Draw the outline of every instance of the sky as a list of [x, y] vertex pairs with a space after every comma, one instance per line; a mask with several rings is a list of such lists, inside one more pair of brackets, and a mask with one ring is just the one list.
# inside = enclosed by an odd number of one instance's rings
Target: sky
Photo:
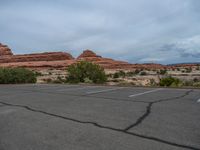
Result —
[[200, 62], [200, 0], [0, 0], [0, 42], [9, 46], [15, 54], [33, 53], [49, 51], [62, 51], [71, 53], [75, 57], [79, 55], [83, 50], [90, 49], [100, 55], [120, 60], [124, 60], [133, 63], [156, 63], [167, 64], [187, 62]]

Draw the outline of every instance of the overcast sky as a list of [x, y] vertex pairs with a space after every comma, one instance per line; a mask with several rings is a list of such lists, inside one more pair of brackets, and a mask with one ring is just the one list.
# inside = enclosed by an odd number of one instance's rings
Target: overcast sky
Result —
[[50, 51], [64, 51], [69, 52], [75, 56], [79, 54], [85, 49], [91, 49], [100, 55], [106, 57], [110, 57], [115, 59], [124, 60], [134, 63], [143, 63], [150, 62], [166, 64], [184, 62], [200, 62], [200, 0], [0, 0], [0, 42], [8, 45], [13, 51], [16, 54]]

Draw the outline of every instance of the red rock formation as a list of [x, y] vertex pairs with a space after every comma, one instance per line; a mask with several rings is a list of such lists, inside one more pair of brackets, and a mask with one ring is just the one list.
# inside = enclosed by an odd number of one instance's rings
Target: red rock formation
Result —
[[7, 63], [18, 62], [22, 62], [39, 61], [49, 61], [66, 60], [70, 60], [74, 59], [70, 54], [62, 52], [51, 52], [49, 53], [38, 53], [34, 54], [18, 55], [14, 55], [4, 58], [6, 57], [0, 57], [0, 63]]
[[86, 50], [84, 51], [83, 52], [77, 59], [79, 60], [87, 58], [101, 58], [101, 56], [95, 55], [97, 54], [90, 50]]
[[121, 61], [117, 61], [112, 59], [106, 58], [96, 55], [93, 51], [89, 50], [85, 50], [77, 59], [74, 59], [70, 54], [62, 52], [57, 52], [39, 53], [33, 54], [17, 55], [13, 55], [11, 49], [10, 49], [5, 45], [0, 44], [0, 67], [23, 67], [37, 69], [49, 68], [54, 69], [54, 68], [59, 69], [63, 69], [67, 67], [68, 65], [84, 60], [92, 62], [98, 64], [104, 68], [107, 69], [118, 70], [122, 70], [143, 69], [161, 69], [165, 68], [165, 66], [157, 64], [131, 64], [127, 62]]
[[71, 54], [70, 54], [63, 52], [55, 52], [37, 53], [33, 54], [17, 55], [13, 55], [13, 54], [10, 48], [9, 48], [5, 45], [0, 44], [0, 67], [17, 67], [36, 68], [38, 69], [43, 68], [64, 68], [69, 65], [73, 63], [74, 63], [74, 59]]
[[0, 43], [0, 56], [9, 56], [13, 55], [13, 54], [10, 48], [6, 45], [4, 45]]
[[77, 61], [79, 61], [83, 60], [92, 62], [98, 64], [104, 68], [106, 69], [110, 69], [114, 70], [116, 69], [120, 70], [124, 70], [141, 69], [161, 69], [165, 68], [165, 66], [158, 64], [131, 64], [127, 62], [121, 61], [117, 61], [112, 59], [106, 58], [104, 58], [95, 54], [93, 51], [89, 50], [85, 50], [77, 59]]
[[73, 60], [61, 60], [59, 61], [36, 61], [22, 62], [18, 62], [4, 63], [0, 63], [0, 67], [20, 67], [29, 68], [35, 70], [51, 69], [62, 69], [60, 70], [66, 69], [66, 67], [76, 62]]

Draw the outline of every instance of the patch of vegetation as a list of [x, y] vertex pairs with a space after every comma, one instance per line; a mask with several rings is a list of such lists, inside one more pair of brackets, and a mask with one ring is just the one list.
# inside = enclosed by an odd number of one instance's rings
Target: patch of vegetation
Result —
[[157, 84], [155, 80], [154, 79], [150, 79], [150, 86], [157, 86]]
[[165, 87], [174, 86], [175, 87], [180, 86], [181, 82], [179, 79], [171, 77], [170, 75], [169, 77], [163, 78], [160, 80], [160, 86], [167, 86]]
[[24, 68], [0, 68], [0, 84], [11, 84], [28, 83], [36, 83], [37, 79], [36, 78], [37, 75], [32, 71]]
[[131, 71], [130, 71], [126, 73], [126, 76], [131, 77], [135, 75], [135, 72]]
[[164, 75], [167, 74], [167, 70], [160, 70], [159, 73], [160, 75]]
[[59, 75], [56, 79], [56, 80], [49, 79], [45, 82], [49, 83], [62, 84], [66, 82], [67, 81], [60, 76]]
[[136, 75], [140, 73], [140, 70], [136, 69], [134, 73], [136, 74]]
[[186, 73], [191, 73], [192, 72], [192, 68], [190, 67], [188, 68], [186, 68]]
[[119, 72], [115, 72], [113, 76], [114, 80], [115, 79], [120, 77], [118, 73]]
[[143, 71], [142, 72], [141, 70], [140, 75], [143, 76], [147, 75], [147, 72]]
[[124, 71], [120, 70], [120, 71], [114, 73], [113, 78], [116, 78], [114, 79], [119, 78], [122, 77], [120, 78], [125, 78], [126, 77], [126, 73]]
[[41, 72], [37, 72], [36, 70], [35, 74], [38, 78], [38, 76], [43, 76]]
[[103, 68], [96, 64], [90, 62], [84, 61], [82, 61], [75, 64], [70, 65], [67, 69], [68, 74], [66, 78], [66, 81], [69, 83], [78, 83], [82, 82], [83, 83], [87, 82], [98, 83], [105, 83], [107, 81], [107, 77]]
[[200, 87], [200, 79], [196, 78], [192, 79], [194, 80], [188, 80], [183, 82], [183, 86], [187, 86], [196, 87]]

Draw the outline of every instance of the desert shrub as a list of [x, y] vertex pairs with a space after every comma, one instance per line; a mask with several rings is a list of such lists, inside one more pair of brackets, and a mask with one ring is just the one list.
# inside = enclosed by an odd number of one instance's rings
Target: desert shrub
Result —
[[196, 82], [192, 85], [195, 87], [200, 87], [200, 82]]
[[119, 71], [119, 76], [123, 78], [126, 76], [126, 73], [122, 70]]
[[[64, 79], [60, 76], [59, 76], [55, 79], [57, 80], [49, 80], [49, 83], [52, 83], [61, 84], [66, 82], [65, 79]], [[47, 82], [48, 84], [48, 81]]]
[[38, 76], [43, 76], [41, 72], [37, 72], [36, 70], [35, 74], [38, 78]]
[[103, 68], [96, 64], [94, 64], [90, 62], [84, 61], [82, 61], [75, 64], [70, 65], [67, 69], [68, 74], [66, 78], [67, 82], [72, 83], [76, 83], [88, 81], [90, 80], [91, 81], [94, 83], [103, 83], [107, 81], [107, 77]]
[[115, 77], [115, 79], [120, 77], [118, 72], [115, 72], [113, 76], [114, 79]]
[[141, 71], [140, 74], [142, 76], [146, 75], [148, 74], [144, 71]]
[[140, 72], [140, 70], [136, 69], [134, 73], [137, 74], [141, 73]]
[[167, 70], [160, 70], [159, 74], [161, 75], [165, 75], [167, 72]]
[[186, 80], [188, 81], [184, 81], [183, 84], [185, 86], [193, 86], [194, 82], [191, 80]]
[[155, 80], [154, 79], [150, 79], [150, 86], [157, 86], [157, 84]]
[[192, 68], [190, 67], [188, 68], [186, 68], [186, 73], [191, 73], [192, 72]]
[[93, 81], [91, 79], [87, 78], [85, 78], [84, 81], [84, 83], [93, 83]]
[[131, 77], [135, 75], [136, 74], [132, 71], [130, 71], [126, 73], [126, 76]]
[[114, 74], [110, 73], [106, 75], [108, 79], [109, 78], [112, 78], [114, 76], [112, 75]]
[[44, 82], [49, 83], [53, 83], [53, 80], [50, 78], [46, 78], [48, 79], [44, 79]]
[[36, 81], [36, 75], [33, 71], [23, 68], [0, 68], [0, 84], [9, 84], [26, 83], [35, 83]]
[[200, 79], [196, 78], [192, 79], [194, 80], [188, 80], [183, 82], [183, 85], [186, 86], [196, 87], [200, 87]]
[[181, 82], [179, 79], [175, 78], [174, 78], [170, 76], [171, 77], [162, 78], [160, 81], [160, 86], [178, 86]]
[[200, 79], [196, 78], [195, 79], [194, 77], [193, 82], [200, 82]]
[[126, 77], [126, 73], [124, 71], [120, 70], [120, 71], [114, 73], [113, 78], [121, 78], [119, 77], [124, 78]]

